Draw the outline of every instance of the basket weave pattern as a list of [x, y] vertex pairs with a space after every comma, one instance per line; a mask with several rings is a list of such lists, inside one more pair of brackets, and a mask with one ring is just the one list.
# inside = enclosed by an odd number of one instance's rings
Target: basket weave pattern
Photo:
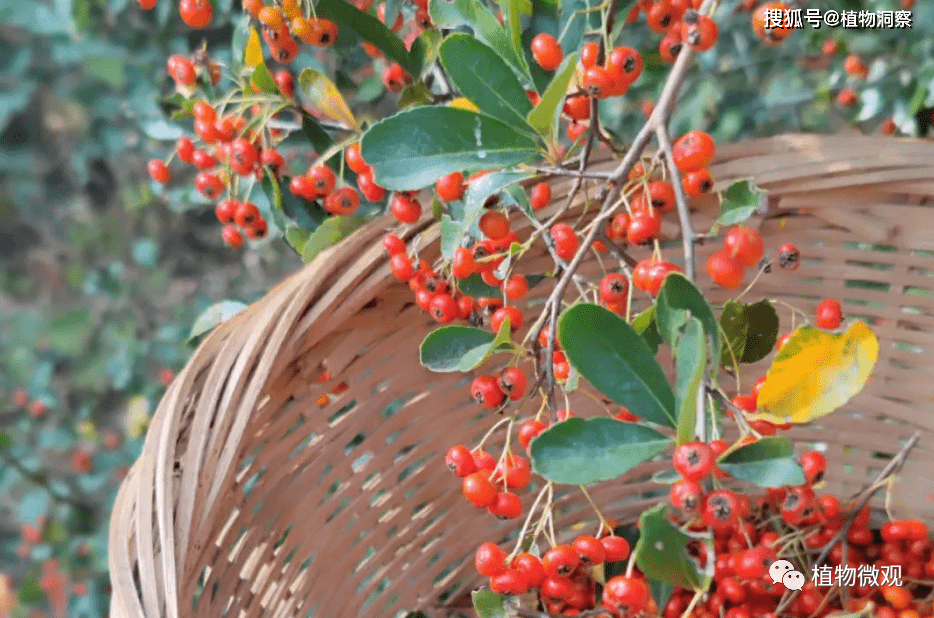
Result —
[[[327, 618], [392, 616], [417, 609], [431, 616], [455, 613], [464, 606], [464, 593], [478, 584], [470, 558], [483, 540], [503, 541], [514, 527], [466, 504], [442, 457], [451, 444], [475, 444], [491, 423], [469, 399], [469, 376], [430, 373], [418, 363], [418, 344], [436, 324], [414, 304], [409, 287], [393, 278], [380, 239], [392, 225], [386, 217], [370, 223], [210, 334], [170, 387], [152, 420], [142, 455], [125, 480], [113, 509], [110, 538], [112, 617], [318, 616]], [[866, 320], [880, 339], [880, 358], [864, 391], [836, 414], [788, 432], [794, 441], [823, 443], [830, 465], [826, 490], [847, 496], [865, 485], [915, 428], [924, 432], [902, 473], [891, 503], [896, 513], [934, 519], [934, 222], [934, 142], [858, 136], [824, 137], [794, 135], [721, 147], [711, 171], [721, 188], [738, 178], [752, 177], [768, 194], [768, 206], [750, 224], [759, 225], [769, 251], [788, 241], [802, 249], [803, 265], [794, 273], [776, 269], [760, 278], [753, 296], [783, 300], [809, 313], [824, 296], [840, 299], [846, 316]], [[621, 480], [598, 485], [590, 493], [607, 516], [630, 521], [668, 490], [648, 477], [669, 464], [657, 460], [638, 467]], [[578, 521], [593, 522], [594, 516], [579, 490], [559, 494], [556, 524], [560, 532]], [[420, 258], [438, 257], [438, 226], [426, 221], [405, 231], [406, 241], [419, 235]], [[694, 202], [695, 229], [707, 230], [717, 215], [714, 199]], [[603, 414], [600, 404], [575, 392], [569, 403], [578, 415]], [[543, 248], [522, 263], [527, 273], [547, 272], [552, 262]], [[554, 206], [564, 202], [571, 181], [553, 182]], [[716, 303], [727, 298], [701, 273], [699, 283]], [[546, 282], [532, 289], [527, 303], [540, 303], [551, 287]], [[662, 234], [668, 241], [678, 238], [677, 221], [668, 217]], [[586, 276], [602, 272], [598, 259], [589, 259], [580, 272]], [[698, 265], [720, 244], [712, 241], [698, 247]], [[783, 332], [790, 330], [790, 311], [778, 305]], [[749, 381], [767, 368], [762, 364], [743, 373]], [[610, 170], [615, 163], [607, 158], [594, 168]], [[345, 392], [322, 399], [345, 382]], [[675, 244], [665, 257], [681, 254]]]

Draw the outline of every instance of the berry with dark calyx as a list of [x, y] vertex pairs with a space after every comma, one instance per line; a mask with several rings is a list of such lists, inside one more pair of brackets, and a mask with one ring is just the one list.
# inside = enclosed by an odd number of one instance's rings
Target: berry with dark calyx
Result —
[[404, 87], [412, 82], [412, 76], [399, 64], [394, 62], [384, 71], [382, 79], [386, 89], [393, 93], [397, 93], [402, 91]]
[[800, 486], [789, 489], [781, 506], [781, 511], [782, 519], [788, 524], [794, 526], [800, 525], [812, 514], [815, 504], [815, 498], [813, 490], [809, 487], [805, 486]]
[[[777, 2], [769, 2], [758, 6], [752, 16], [752, 24], [755, 34], [768, 45], [777, 45], [793, 32], [790, 21], [790, 8], [784, 4]], [[778, 22], [778, 27], [774, 27], [775, 21], [769, 18], [775, 15], [781, 16]]]
[[391, 256], [390, 263], [391, 271], [396, 278], [406, 281], [410, 280], [416, 275], [415, 270], [411, 260], [404, 252], [401, 252]]
[[672, 459], [673, 467], [684, 479], [696, 481], [705, 478], [712, 472], [714, 464], [714, 456], [708, 443], [694, 441], [681, 444], [676, 448]]
[[542, 558], [542, 563], [547, 576], [566, 576], [573, 572], [580, 565], [581, 559], [579, 552], [573, 547], [568, 545], [556, 545], [547, 551]]
[[337, 180], [336, 174], [329, 167], [322, 165], [318, 165], [310, 168], [306, 175], [312, 183], [317, 197], [325, 197], [331, 194], [334, 190]]
[[507, 555], [505, 551], [492, 542], [486, 542], [479, 546], [475, 554], [475, 568], [479, 574], [488, 577], [494, 577], [501, 574], [507, 570], [506, 561]]
[[547, 425], [538, 420], [533, 419], [526, 422], [519, 426], [518, 435], [518, 439], [521, 445], [528, 450], [530, 446], [531, 441], [540, 434], [547, 429]]
[[[653, 209], [659, 210], [663, 213], [672, 211], [675, 207], [676, 203], [675, 191], [671, 184], [666, 181], [658, 180], [649, 184], [647, 192], [648, 197]], [[633, 205], [633, 211], [638, 209]]]
[[268, 224], [265, 219], [259, 218], [253, 225], [245, 230], [248, 238], [252, 240], [260, 240], [266, 237], [268, 230]]
[[726, 289], [736, 289], [742, 284], [744, 271], [742, 263], [736, 258], [731, 255], [728, 251], [724, 249], [713, 254], [709, 257], [706, 266], [707, 273], [715, 283]]
[[826, 330], [834, 330], [839, 327], [843, 319], [842, 310], [840, 303], [833, 299], [825, 299], [819, 303], [815, 311], [816, 323], [819, 328]]
[[218, 176], [210, 172], [200, 172], [195, 180], [195, 186], [198, 192], [208, 199], [216, 199], [223, 192], [224, 186], [222, 182]]
[[622, 575], [618, 575], [607, 581], [603, 591], [603, 603], [618, 612], [625, 611], [627, 616], [633, 616], [645, 609], [649, 599], [649, 592], [643, 580], [634, 577]]
[[525, 392], [527, 381], [525, 372], [520, 367], [512, 366], [504, 369], [499, 376], [499, 384], [500, 388], [508, 397], [512, 401], [517, 401], [521, 399]]
[[320, 47], [326, 47], [331, 45], [336, 41], [338, 34], [338, 27], [336, 23], [331, 20], [322, 18], [315, 18], [311, 20], [311, 44]]
[[680, 29], [676, 28], [672, 28], [662, 39], [659, 44], [659, 54], [662, 60], [667, 63], [674, 63], [678, 56], [683, 46]]
[[789, 270], [797, 270], [800, 265], [800, 253], [796, 246], [790, 243], [786, 243], [779, 248], [777, 260], [781, 268]]
[[590, 93], [592, 97], [602, 98], [608, 95], [612, 90], [613, 81], [612, 76], [603, 66], [595, 66], [585, 71], [582, 82], [582, 87]]
[[469, 450], [464, 445], [457, 445], [452, 447], [447, 451], [445, 459], [446, 463], [456, 476], [462, 478], [475, 472], [476, 468], [473, 457]]
[[606, 550], [601, 541], [592, 536], [583, 535], [578, 537], [572, 542], [572, 546], [579, 552], [583, 565], [591, 566], [601, 564], [606, 560]]
[[757, 546], [743, 551], [736, 557], [734, 569], [737, 575], [742, 578], [747, 580], [756, 579], [762, 577], [766, 574], [771, 563], [775, 561], [776, 557], [767, 547], [761, 546]]
[[669, 497], [672, 506], [686, 513], [694, 513], [698, 512], [702, 504], [704, 495], [702, 487], [695, 480], [682, 479], [671, 485]]
[[702, 169], [686, 173], [683, 180], [682, 185], [687, 196], [692, 198], [696, 198], [711, 192], [715, 184], [707, 168]]
[[599, 285], [599, 296], [602, 303], [609, 304], [625, 302], [627, 298], [629, 287], [629, 281], [625, 276], [619, 273], [609, 273], [602, 278]]
[[534, 59], [539, 66], [546, 71], [553, 71], [558, 68], [563, 60], [563, 51], [557, 40], [553, 35], [546, 33], [540, 33], [533, 38], [531, 42], [531, 51]]
[[485, 407], [492, 409], [496, 409], [502, 404], [505, 399], [505, 395], [499, 386], [498, 381], [493, 375], [481, 375], [473, 380], [471, 388], [471, 395], [474, 400]]
[[658, 238], [661, 234], [662, 220], [661, 212], [652, 210], [641, 210], [632, 214], [627, 231], [626, 237], [629, 243], [635, 245], [646, 244]]
[[804, 473], [806, 481], [809, 485], [813, 485], [817, 483], [822, 479], [827, 467], [827, 462], [825, 457], [822, 453], [815, 451], [810, 451], [802, 454], [799, 461]]
[[719, 489], [710, 492], [705, 497], [701, 512], [704, 524], [715, 530], [725, 530], [733, 527], [739, 519], [738, 501], [735, 493], [729, 490]]
[[696, 11], [689, 11], [681, 25], [681, 35], [684, 42], [688, 43], [694, 50], [703, 51], [710, 49], [716, 43], [718, 36], [718, 28], [716, 22], [706, 16], [697, 14]]
[[478, 508], [489, 508], [496, 500], [497, 491], [489, 479], [487, 474], [481, 470], [463, 477], [462, 482], [462, 493], [472, 504]]
[[350, 215], [356, 212], [359, 207], [359, 196], [356, 190], [351, 187], [342, 187], [327, 196], [322, 207], [328, 212], [337, 215]]
[[459, 310], [456, 302], [450, 294], [444, 293], [439, 293], [434, 296], [431, 301], [429, 307], [429, 312], [436, 321], [443, 324], [450, 323], [459, 317]]
[[555, 223], [549, 231], [550, 235], [554, 241], [554, 246], [555, 252], [559, 258], [566, 260], [572, 259], [576, 253], [579, 243], [577, 236], [573, 228], [569, 225], [565, 223]]
[[615, 72], [619, 72], [628, 83], [632, 83], [641, 75], [644, 65], [642, 55], [635, 48], [624, 46], [620, 46], [612, 50], [607, 56], [606, 65], [608, 69]]

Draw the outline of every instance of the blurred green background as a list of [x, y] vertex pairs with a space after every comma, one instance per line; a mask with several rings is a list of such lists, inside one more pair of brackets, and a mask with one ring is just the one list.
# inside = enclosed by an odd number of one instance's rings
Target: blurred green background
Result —
[[[139, 452], [147, 422], [171, 376], [183, 367], [193, 348], [192, 334], [208, 328], [220, 315], [215, 304], [232, 310], [256, 298], [302, 261], [275, 237], [236, 252], [224, 246], [213, 210], [185, 181], [164, 189], [150, 181], [145, 162], [167, 154], [184, 128], [166, 117], [174, 86], [165, 73], [165, 60], [172, 53], [189, 54], [206, 42], [216, 62], [229, 60], [234, 24], [240, 20], [240, 0], [216, 0], [212, 28], [194, 34], [182, 25], [174, 0], [161, 0], [154, 12], [142, 12], [133, 0], [0, 0], [0, 568], [19, 603], [11, 616], [106, 616], [109, 599], [107, 572], [107, 519], [120, 479]], [[749, 15], [729, 0], [717, 12], [721, 30], [717, 51], [700, 55], [673, 121], [673, 133], [704, 127], [720, 140], [797, 131], [878, 131], [890, 119], [898, 134], [927, 135], [934, 95], [934, 2], [914, 7], [912, 30], [804, 29], [777, 48], [764, 47], [750, 34]], [[628, 44], [645, 51], [646, 73], [626, 97], [601, 102], [606, 127], [625, 139], [642, 120], [641, 103], [655, 97], [666, 71], [657, 54], [658, 35], [635, 23]], [[327, 67], [356, 112], [375, 118], [395, 110], [399, 97], [386, 94], [358, 48], [352, 57]], [[809, 2], [809, 7], [897, 9], [899, 2]], [[870, 67], [868, 79], [856, 79], [843, 70], [846, 54], [859, 53]], [[854, 87], [858, 104], [843, 109], [834, 102], [841, 88]], [[828, 38], [839, 42], [836, 55], [821, 52]]]

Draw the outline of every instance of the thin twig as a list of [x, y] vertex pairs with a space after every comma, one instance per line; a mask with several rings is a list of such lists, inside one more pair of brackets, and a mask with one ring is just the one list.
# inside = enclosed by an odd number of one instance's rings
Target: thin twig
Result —
[[695, 279], [694, 249], [694, 231], [690, 218], [690, 214], [686, 196], [677, 167], [674, 162], [672, 145], [666, 126], [660, 123], [656, 128], [656, 136], [664, 155], [665, 163], [668, 168], [672, 185], [675, 193], [677, 210], [681, 227], [682, 242], [685, 261], [685, 273], [688, 279], [692, 281]]
[[623, 249], [609, 238], [602, 229], [598, 235], [598, 239], [602, 242], [622, 261], [631, 268], [634, 268], [638, 263], [638, 261], [630, 255]]
[[610, 172], [581, 171], [562, 167], [527, 166], [529, 170], [552, 176], [563, 176], [599, 180], [606, 180], [610, 178]]

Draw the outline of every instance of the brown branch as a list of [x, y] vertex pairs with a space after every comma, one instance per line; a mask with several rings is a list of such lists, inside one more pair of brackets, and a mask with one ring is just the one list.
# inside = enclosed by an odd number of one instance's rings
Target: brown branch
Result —
[[694, 243], [695, 237], [686, 196], [679, 172], [673, 158], [673, 149], [667, 127], [660, 123], [656, 128], [656, 135], [664, 155], [664, 160], [670, 175], [670, 180], [675, 193], [677, 210], [681, 227], [682, 242], [685, 261], [685, 274], [689, 280], [694, 281], [695, 277]]
[[635, 259], [606, 235], [605, 230], [601, 230], [598, 236], [598, 240], [602, 242], [622, 261], [631, 268], [633, 268], [639, 263]]

